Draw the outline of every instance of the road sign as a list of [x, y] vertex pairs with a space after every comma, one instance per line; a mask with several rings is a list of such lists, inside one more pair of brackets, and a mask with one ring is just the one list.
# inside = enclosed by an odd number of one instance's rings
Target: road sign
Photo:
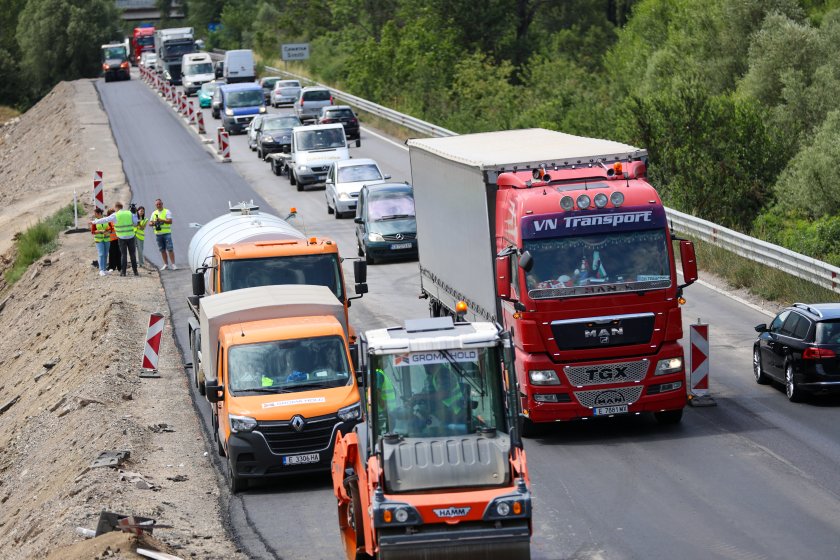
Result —
[[301, 43], [299, 44], [283, 44], [281, 48], [281, 57], [283, 61], [296, 60], [305, 60], [309, 58], [309, 43]]

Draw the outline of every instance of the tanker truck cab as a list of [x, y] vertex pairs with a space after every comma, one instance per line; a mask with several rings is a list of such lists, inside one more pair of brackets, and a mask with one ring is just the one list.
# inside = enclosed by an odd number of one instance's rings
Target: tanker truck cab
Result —
[[361, 339], [360, 356], [364, 373], [365, 422], [344, 433], [336, 445], [332, 470], [334, 492], [338, 500], [339, 527], [348, 559], [373, 557], [381, 559], [444, 558], [530, 558], [531, 503], [525, 454], [517, 430], [518, 409], [514, 375], [510, 367], [510, 336], [493, 323], [455, 323], [450, 316], [406, 321], [404, 327], [367, 331]]
[[210, 296], [202, 303], [202, 326], [209, 355], [212, 344], [215, 378], [207, 380], [207, 398], [212, 404], [213, 427], [219, 454], [227, 457], [230, 488], [234, 493], [246, 488], [251, 480], [329, 470], [337, 433], [351, 431], [361, 418], [360, 398], [352, 363], [342, 305], [328, 289], [320, 286], [265, 286]]

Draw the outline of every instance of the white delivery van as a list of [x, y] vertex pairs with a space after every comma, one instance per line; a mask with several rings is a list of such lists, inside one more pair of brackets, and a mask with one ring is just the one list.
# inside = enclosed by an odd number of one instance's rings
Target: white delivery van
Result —
[[183, 55], [181, 68], [182, 76], [182, 84], [185, 94], [189, 96], [197, 92], [204, 83], [211, 81], [215, 79], [212, 60], [209, 54], [205, 53], [192, 53]]
[[316, 184], [325, 184], [329, 168], [333, 162], [350, 159], [343, 126], [339, 123], [332, 124], [301, 126], [292, 128], [292, 137], [291, 150], [288, 156], [289, 175], [291, 185], [296, 186], [298, 191], [303, 191], [305, 186]]
[[226, 50], [223, 71], [223, 76], [228, 84], [240, 82], [253, 82], [256, 78], [253, 51], [249, 49]]

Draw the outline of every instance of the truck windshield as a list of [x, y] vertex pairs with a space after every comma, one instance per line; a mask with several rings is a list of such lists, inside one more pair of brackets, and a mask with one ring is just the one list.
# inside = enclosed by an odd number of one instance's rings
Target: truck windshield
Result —
[[297, 132], [295, 135], [297, 146], [299, 150], [309, 150], [339, 148], [345, 147], [346, 143], [343, 128], [331, 128], [326, 129], [303, 131]]
[[183, 55], [195, 52], [195, 47], [193, 42], [189, 42], [185, 43], [166, 43], [164, 50], [164, 58], [176, 58], [180, 59]]
[[231, 392], [278, 393], [300, 392], [345, 386], [351, 383], [350, 369], [343, 340], [337, 336], [263, 342], [233, 346], [228, 353], [228, 385]]
[[370, 402], [376, 438], [388, 433], [396, 433], [406, 437], [435, 437], [470, 434], [483, 427], [506, 432], [503, 408], [504, 399], [500, 357], [497, 348], [475, 348], [370, 356]]
[[213, 73], [212, 63], [200, 63], [186, 66], [186, 75], [211, 74]]
[[261, 90], [246, 90], [244, 91], [235, 91], [227, 93], [227, 106], [231, 108], [251, 107], [263, 105], [264, 97]]
[[109, 47], [104, 49], [103, 50], [103, 58], [107, 60], [116, 59], [122, 59], [126, 58], [126, 52], [124, 47]]
[[665, 230], [648, 230], [599, 234], [590, 236], [554, 238], [525, 241], [524, 247], [533, 257], [533, 269], [525, 275], [529, 298], [536, 299], [596, 295], [612, 292], [631, 291], [642, 291], [671, 287], [670, 264]]
[[147, 35], [141, 36], [136, 37], [136, 41], [138, 45], [145, 46], [152, 46], [154, 43], [154, 37], [151, 35]]
[[340, 301], [344, 301], [344, 297], [341, 279], [341, 269], [336, 254], [277, 256], [257, 259], [240, 259], [223, 261], [221, 265], [221, 287], [223, 291], [270, 285], [299, 284], [319, 285], [328, 287]]

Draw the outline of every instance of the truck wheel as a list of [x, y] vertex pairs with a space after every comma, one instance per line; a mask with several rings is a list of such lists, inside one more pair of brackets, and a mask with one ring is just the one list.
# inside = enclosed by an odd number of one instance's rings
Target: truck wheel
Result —
[[528, 418], [520, 415], [519, 426], [522, 437], [527, 438], [534, 438], [545, 434], [546, 425], [541, 423], [535, 423]]
[[193, 374], [195, 387], [196, 387], [201, 395], [206, 395], [206, 389], [203, 380], [200, 380], [200, 375], [201, 367], [198, 355], [198, 349], [200, 346], [200, 337], [197, 331], [193, 331], [191, 338], [191, 346], [193, 362]]
[[228, 455], [228, 467], [229, 471], [228, 482], [229, 488], [232, 494], [235, 494], [248, 488], [248, 480], [236, 475], [233, 466], [231, 457]]
[[677, 410], [670, 410], [658, 412], [654, 413], [654, 416], [658, 423], [662, 425], [675, 425], [680, 423], [683, 415], [683, 409], [679, 409]]
[[339, 524], [346, 551], [350, 553], [355, 550], [355, 560], [361, 560], [371, 558], [364, 552], [365, 546], [364, 519], [362, 510], [358, 485], [358, 477], [354, 475], [345, 479], [343, 483], [350, 497], [350, 501], [339, 505]]

